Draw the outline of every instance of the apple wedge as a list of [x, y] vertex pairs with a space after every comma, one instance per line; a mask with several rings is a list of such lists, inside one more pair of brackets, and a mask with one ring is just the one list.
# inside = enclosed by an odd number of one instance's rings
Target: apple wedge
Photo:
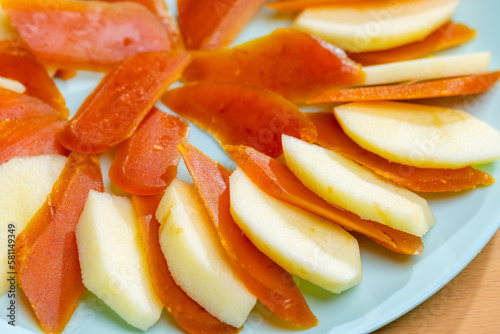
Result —
[[293, 24], [294, 28], [316, 35], [350, 52], [362, 52], [389, 49], [420, 40], [450, 20], [458, 4], [458, 0], [430, 0], [408, 1], [386, 1], [365, 1], [357, 3], [333, 5], [326, 7], [310, 8], [303, 11], [295, 20]]
[[352, 212], [363, 218], [375, 221], [401, 231], [421, 237], [434, 225], [436, 221], [430, 208], [425, 199], [406, 189], [384, 180], [369, 170], [333, 151], [295, 139], [284, 134], [283, 139], [284, 154], [287, 165], [290, 169], [304, 185], [331, 204]]
[[194, 300], [212, 315], [218, 319], [234, 327], [241, 327], [256, 303], [256, 299], [246, 288], [233, 270], [196, 188], [192, 185], [177, 179], [170, 184], [157, 209], [156, 218], [161, 223], [160, 232], [160, 244], [173, 277], [177, 284]]
[[144, 331], [151, 327], [160, 317], [163, 307], [154, 292], [150, 278], [146, 260], [137, 225], [136, 215], [130, 199], [98, 192], [91, 190], [76, 229], [76, 235], [83, 282], [86, 288], [102, 300], [129, 324]]
[[66, 157], [57, 155], [43, 155], [34, 157], [22, 157], [14, 158], [5, 163], [0, 166], [0, 237], [2, 241], [0, 249], [0, 296], [6, 293], [8, 290], [7, 272], [13, 272], [8, 267], [7, 233], [9, 224], [15, 224], [15, 236], [19, 235], [29, 221], [45, 201], [64, 166], [66, 162]]
[[367, 86], [387, 84], [401, 82], [444, 78], [468, 75], [481, 74], [488, 71], [491, 56], [491, 52], [478, 52], [480, 53], [463, 54], [442, 56], [430, 58], [425, 58], [363, 67], [366, 76], [364, 85]]
[[362, 277], [362, 273], [359, 249], [356, 239], [336, 224], [289, 204], [268, 195], [257, 187], [246, 175], [241, 169], [237, 168], [230, 177], [231, 212], [235, 221], [249, 239], [264, 253], [286, 270], [327, 290], [335, 293], [339, 293], [359, 283]]
[[3, 88], [17, 93], [22, 94], [26, 92], [26, 87], [21, 83], [15, 80], [10, 79], [2, 77], [0, 77], [0, 88]]
[[360, 146], [393, 162], [424, 168], [442, 168], [457, 169], [476, 164], [481, 164], [490, 162], [500, 159], [500, 132], [484, 122], [461, 110], [397, 102], [355, 102], [336, 107], [334, 113], [345, 133]]

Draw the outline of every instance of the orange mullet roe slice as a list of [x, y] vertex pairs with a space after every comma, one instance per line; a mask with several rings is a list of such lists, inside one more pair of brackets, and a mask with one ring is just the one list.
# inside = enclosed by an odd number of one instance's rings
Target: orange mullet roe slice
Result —
[[227, 0], [221, 1], [177, 0], [178, 12], [178, 19], [179, 27], [187, 49], [213, 49], [228, 46], [246, 24], [254, 15], [260, 7], [264, 4], [265, 0]]
[[35, 156], [47, 154], [53, 154], [68, 155], [68, 150], [60, 144], [57, 138], [57, 133], [62, 126], [67, 122], [58, 116], [44, 116], [44, 117], [21, 119], [0, 122], [0, 164], [1, 164], [15, 157]]
[[162, 98], [162, 102], [172, 110], [213, 134], [223, 145], [245, 145], [253, 147], [271, 156], [276, 157], [282, 154], [281, 136], [283, 133], [300, 138], [308, 142], [314, 142], [316, 135], [315, 127], [305, 114], [300, 111], [296, 106], [274, 93], [255, 87], [238, 84], [211, 82], [200, 82], [186, 85], [170, 91]]
[[44, 102], [59, 112], [60, 116], [66, 118], [70, 115], [66, 107], [64, 99], [51, 77], [48, 74], [45, 68], [26, 48], [23, 44], [18, 43], [5, 40], [7, 41], [0, 41], [0, 76], [12, 79], [21, 82], [26, 88], [26, 94], [37, 98]]
[[398, 47], [386, 50], [360, 53], [348, 53], [349, 57], [355, 61], [365, 66], [408, 60], [422, 57], [432, 53], [465, 43], [475, 37], [476, 31], [462, 24], [457, 24], [452, 22], [448, 22], [422, 40]]
[[16, 239], [16, 267], [19, 283], [27, 297], [45, 333], [61, 333], [78, 305], [79, 299], [86, 290], [82, 282], [80, 266], [75, 234], [75, 229], [90, 190], [104, 191], [100, 166], [97, 156], [90, 156], [72, 153], [69, 157], [67, 162], [46, 201], [31, 220], [23, 231]]
[[127, 56], [138, 52], [155, 51], [166, 51], [172, 49], [167, 33], [156, 16], [143, 6], [133, 2], [111, 3], [92, 1], [77, 1], [59, 0], [55, 3], [45, 0], [2, 0], [2, 7], [12, 23], [34, 54], [45, 64], [58, 68], [92, 70], [107, 70]]
[[166, 91], [170, 85], [176, 81], [189, 61], [189, 56], [183, 53], [171, 52], [148, 52], [130, 55], [105, 76], [95, 90], [87, 98], [74, 116], [59, 133], [59, 139], [63, 145], [73, 151], [90, 154], [95, 154], [103, 152], [115, 146], [130, 137], [158, 100]]
[[176, 283], [172, 277], [170, 272], [159, 242], [159, 231], [160, 225], [154, 216], [163, 194], [154, 196], [132, 196], [133, 203], [137, 213], [138, 219], [139, 232], [143, 242], [153, 286], [157, 296], [179, 325], [189, 333], [196, 334], [235, 334], [242, 330], [223, 323], [211, 315], [204, 309], [187, 295]]
[[47, 104], [36, 98], [25, 94], [20, 94], [4, 89], [0, 88], [0, 121], [13, 120], [39, 117], [46, 116], [57, 116], [58, 112]]
[[356, 162], [372, 170], [383, 177], [397, 184], [414, 191], [425, 192], [437, 192], [456, 191], [472, 189], [479, 185], [491, 185], [496, 181], [491, 175], [471, 167], [467, 167], [459, 169], [427, 169], [414, 167], [391, 162], [362, 148], [346, 135], [337, 121], [333, 113], [321, 112], [323, 113], [312, 113], [308, 114], [309, 117], [317, 127], [318, 135], [316, 142], [319, 145], [335, 151]]
[[372, 239], [386, 248], [395, 252], [405, 254], [420, 255], [423, 250], [423, 244], [421, 238], [404, 232], [393, 229], [385, 225], [372, 221], [363, 219], [353, 213], [338, 208], [329, 204], [302, 184], [288, 168], [282, 163], [252, 149], [244, 146], [225, 146], [226, 151], [251, 180], [262, 190], [274, 197], [308, 211], [338, 224], [347, 230], [360, 233]]
[[77, 70], [71, 69], [58, 69], [56, 73], [55, 72], [55, 77], [59, 78], [59, 79], [67, 81], [73, 78], [77, 75]]
[[354, 86], [363, 84], [365, 75], [360, 66], [348, 58], [344, 51], [320, 39], [306, 33], [292, 29], [279, 29], [268, 35], [229, 49], [193, 52], [193, 61], [183, 74], [183, 79], [187, 81], [220, 81], [241, 83], [261, 87], [272, 91], [295, 103], [300, 103], [320, 92], [330, 89]]
[[423, 82], [388, 85], [331, 90], [322, 92], [306, 102], [309, 104], [360, 101], [400, 100], [431, 98], [454, 96], [468, 94], [475, 94], [484, 92], [490, 89], [500, 79], [500, 71], [485, 74], [464, 76], [446, 79], [432, 80]]
[[186, 164], [216, 229], [221, 242], [227, 253], [233, 266], [243, 282], [249, 290], [253, 294], [265, 305], [279, 316], [293, 324], [302, 327], [312, 327], [317, 325], [317, 320], [310, 310], [305, 300], [290, 274], [257, 249], [236, 224], [232, 218], [230, 211], [229, 180], [231, 173], [221, 165], [208, 157], [189, 143], [185, 142], [179, 146]]
[[166, 114], [154, 107], [131, 137], [119, 145], [114, 159], [109, 170], [110, 180], [121, 189], [136, 195], [152, 195], [163, 191], [177, 175], [177, 166], [180, 159], [180, 154], [176, 147], [183, 139], [187, 139], [188, 131], [188, 123], [178, 117]]
[[[182, 49], [183, 46], [181, 37], [177, 26], [174, 20], [169, 11], [167, 4], [165, 0], [128, 0], [134, 2], [135, 2], [144, 6], [150, 11], [155, 14], [162, 24], [168, 35], [172, 49]], [[123, 2], [123, 0], [101, 0], [99, 1], [112, 2]]]

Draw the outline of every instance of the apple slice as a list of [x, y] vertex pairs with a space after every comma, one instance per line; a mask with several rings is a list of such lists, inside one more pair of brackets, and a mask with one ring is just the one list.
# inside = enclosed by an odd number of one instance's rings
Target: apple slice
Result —
[[451, 55], [429, 58], [418, 59], [378, 65], [368, 66], [362, 67], [366, 75], [364, 86], [387, 84], [408, 81], [435, 79], [484, 73], [488, 71], [491, 56], [491, 52], [480, 52], [478, 53]]
[[285, 159], [290, 170], [310, 189], [328, 202], [339, 207], [352, 212], [366, 219], [370, 219], [398, 230], [422, 237], [435, 223], [435, 219], [431, 210], [425, 199], [406, 189], [386, 181], [367, 169], [333, 151], [295, 139], [291, 137], [284, 135], [282, 139]]
[[17, 93], [22, 94], [26, 92], [26, 87], [21, 83], [15, 80], [10, 79], [2, 77], [0, 77], [0, 87]]
[[161, 223], [160, 232], [160, 244], [173, 277], [176, 282], [187, 294], [212, 315], [222, 321], [234, 327], [241, 327], [245, 321], [256, 302], [256, 298], [248, 291], [232, 268], [198, 192], [192, 184], [176, 179], [169, 186], [157, 209], [156, 218]]
[[9, 270], [7, 259], [8, 254], [7, 247], [7, 232], [9, 224], [15, 224], [15, 235], [19, 235], [29, 221], [45, 201], [66, 162], [66, 157], [58, 155], [42, 155], [34, 157], [20, 157], [14, 158], [5, 163], [0, 166], [0, 237], [2, 241], [0, 249], [0, 296], [6, 293], [8, 289], [7, 273], [15, 270]]
[[356, 102], [335, 107], [335, 114], [345, 133], [359, 145], [364, 148], [385, 158], [390, 161], [422, 168], [445, 168], [456, 169], [476, 164], [491, 162], [500, 159], [500, 132], [466, 112], [461, 110], [397, 102]]
[[104, 302], [129, 324], [144, 331], [151, 327], [160, 317], [163, 307], [154, 292], [149, 274], [145, 255], [139, 234], [136, 215], [130, 199], [98, 192], [91, 190], [76, 229], [76, 234], [83, 281], [84, 285]]
[[286, 270], [327, 290], [335, 293], [339, 293], [361, 282], [362, 274], [359, 247], [356, 239], [338, 225], [294, 206], [270, 196], [258, 188], [241, 169], [237, 168], [230, 177], [231, 212], [235, 221], [249, 239], [264, 253]]
[[381, 64], [420, 58], [456, 46], [460, 45], [472, 39], [476, 36], [476, 31], [466, 25], [449, 21], [438, 29], [434, 31], [429, 35], [423, 39], [391, 49], [378, 51], [357, 53], [348, 53], [351, 59], [364, 66]]
[[426, 0], [397, 2], [385, 0], [386, 1], [365, 1], [357, 3], [333, 5], [326, 7], [310, 8], [303, 11], [295, 20], [293, 24], [294, 28], [314, 34], [350, 52], [362, 52], [389, 49], [420, 40], [424, 38], [445, 23], [450, 20], [458, 4], [458, 0]]

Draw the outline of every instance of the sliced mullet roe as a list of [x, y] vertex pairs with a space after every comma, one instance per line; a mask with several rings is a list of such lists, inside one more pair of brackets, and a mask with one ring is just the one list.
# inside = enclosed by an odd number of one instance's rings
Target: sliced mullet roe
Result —
[[385, 225], [372, 221], [363, 219], [353, 213], [338, 208], [329, 204], [302, 184], [284, 164], [248, 147], [240, 146], [225, 146], [226, 151], [251, 180], [263, 191], [276, 198], [294, 205], [338, 224], [347, 230], [360, 233], [372, 239], [388, 249], [398, 253], [420, 255], [423, 250], [423, 244], [421, 238], [404, 232], [393, 229]]
[[160, 224], [155, 217], [155, 213], [163, 194], [153, 196], [132, 196], [132, 200], [138, 217], [139, 232], [143, 242], [153, 286], [157, 296], [179, 325], [181, 327], [189, 333], [196, 334], [235, 334], [241, 330], [231, 326], [219, 320], [211, 315], [203, 308], [192, 299], [177, 285], [172, 276], [160, 246], [159, 237], [159, 232]]
[[166, 51], [171, 49], [170, 41], [163, 26], [156, 16], [143, 6], [132, 2], [111, 3], [92, 1], [81, 1], [59, 0], [55, 2], [44, 0], [2, 0], [2, 6], [14, 26], [32, 51], [43, 63], [57, 68], [91, 70], [107, 70], [127, 56], [138, 52], [157, 51]]
[[[177, 26], [174, 20], [169, 11], [167, 4], [165, 0], [128, 0], [142, 5], [152, 12], [156, 15], [163, 25], [168, 35], [170, 42], [173, 49], [181, 49], [183, 46], [181, 37]], [[112, 2], [123, 2], [123, 0], [101, 0], [99, 1]]]
[[467, 167], [459, 169], [427, 169], [414, 167], [391, 162], [362, 148], [346, 135], [332, 112], [308, 113], [309, 117], [317, 127], [318, 135], [316, 142], [319, 145], [335, 151], [356, 162], [372, 170], [383, 177], [397, 184], [414, 191], [425, 192], [437, 192], [456, 191], [472, 189], [479, 185], [491, 185], [496, 181], [491, 175], [471, 167]]
[[316, 135], [315, 127], [305, 114], [300, 111], [296, 106], [274, 93], [255, 87], [238, 84], [211, 82], [200, 82], [186, 85], [170, 91], [162, 98], [162, 102], [172, 110], [213, 134], [222, 145], [245, 145], [250, 146], [271, 156], [276, 157], [282, 154], [281, 135], [284, 133], [301, 139], [308, 142], [314, 142]]
[[108, 72], [94, 91], [84, 102], [75, 115], [66, 125], [59, 134], [59, 139], [64, 146], [76, 152], [91, 154], [101, 153], [113, 147], [130, 137], [160, 97], [164, 94], [168, 87], [178, 79], [189, 60], [189, 56], [183, 53], [171, 52], [148, 52], [131, 55], [116, 66], [112, 71]]
[[67, 121], [57, 116], [44, 116], [44, 117], [21, 119], [12, 120], [0, 122], [0, 164], [1, 164], [15, 157], [35, 156], [49, 154], [53, 154], [68, 155], [68, 150], [60, 144], [57, 138], [57, 134], [59, 130]]
[[265, 0], [210, 0], [206, 1], [194, 0], [177, 0], [178, 12], [178, 19], [179, 27], [187, 49], [213, 49], [228, 46], [246, 24], [254, 15], [260, 7], [264, 4]]
[[0, 121], [13, 120], [39, 117], [46, 116], [57, 116], [58, 112], [47, 104], [36, 98], [25, 94], [20, 94], [4, 89], [0, 88]]
[[438, 29], [422, 40], [388, 50], [359, 53], [349, 53], [349, 57], [355, 61], [365, 66], [408, 60], [422, 57], [435, 52], [459, 45], [475, 37], [476, 31], [462, 24], [458, 24], [449, 22]]
[[85, 204], [89, 190], [104, 191], [100, 166], [97, 157], [72, 153], [46, 201], [16, 240], [16, 268], [20, 285], [28, 299], [45, 333], [61, 333], [78, 305], [78, 301], [86, 290], [82, 282], [81, 274], [75, 234], [75, 228]]
[[180, 159], [180, 153], [177, 149], [177, 145], [188, 136], [188, 123], [178, 117], [166, 114], [154, 107], [131, 137], [119, 145], [113, 162], [109, 170], [110, 180], [121, 189], [133, 194], [142, 195], [152, 195], [163, 191], [177, 175], [177, 166]]
[[56, 73], [55, 72], [55, 77], [56, 77], [63, 80], [69, 80], [73, 78], [77, 75], [77, 70], [73, 69], [58, 69]]
[[230, 212], [229, 179], [231, 173], [221, 165], [207, 156], [190, 144], [184, 141], [179, 147], [191, 175], [217, 231], [222, 244], [226, 251], [233, 266], [246, 286], [262, 303], [279, 316], [295, 325], [302, 327], [312, 327], [317, 325], [317, 320], [310, 310], [305, 300], [290, 274], [257, 249], [253, 244], [243, 233], [234, 221]]
[[330, 89], [361, 85], [364, 81], [364, 73], [359, 65], [350, 60], [342, 50], [320, 39], [294, 29], [278, 29], [271, 34], [230, 49], [202, 51], [193, 54], [193, 61], [183, 74], [183, 78], [187, 81], [214, 81], [237, 82], [261, 87], [275, 92], [295, 103], [300, 103], [322, 91]]
[[58, 111], [61, 117], [67, 118], [70, 114], [65, 105], [65, 101], [51, 77], [48, 74], [44, 66], [40, 63], [35, 58], [22, 44], [10, 41], [0, 41], [0, 76], [18, 81], [26, 87], [26, 94], [35, 97], [39, 99]]
[[475, 94], [484, 92], [490, 89], [500, 78], [500, 71], [477, 75], [473, 75], [413, 83], [409, 83], [352, 88], [328, 90], [319, 94], [307, 101], [308, 104], [361, 101], [400, 100], [431, 98], [454, 96], [468, 94]]

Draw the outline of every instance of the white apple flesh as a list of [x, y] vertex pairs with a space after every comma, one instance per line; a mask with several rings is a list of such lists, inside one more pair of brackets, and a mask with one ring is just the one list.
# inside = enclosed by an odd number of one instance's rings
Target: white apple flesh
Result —
[[426, 200], [412, 192], [406, 189], [386, 181], [369, 170], [333, 151], [284, 135], [282, 139], [286, 164], [302, 183], [329, 203], [354, 213], [363, 218], [372, 220], [413, 235], [422, 236], [435, 224], [435, 218]]
[[195, 187], [189, 183], [179, 180], [174, 180], [167, 189], [160, 203], [156, 213], [156, 218], [161, 224], [159, 235], [161, 247], [173, 277], [177, 284], [194, 300], [212, 315], [221, 321], [238, 328], [242, 326], [256, 302], [256, 298], [248, 291], [232, 268], [202, 201]]
[[450, 20], [458, 4], [458, 0], [419, 0], [417, 1], [383, 1], [371, 2], [365, 1], [357, 3], [336, 5], [306, 9], [298, 15], [293, 24], [294, 28], [313, 34], [349, 52], [362, 52], [384, 50], [421, 40], [445, 23]]
[[477, 164], [487, 163], [500, 159], [500, 132], [484, 122], [462, 110], [398, 102], [356, 102], [335, 107], [335, 115], [346, 134], [362, 147], [391, 161], [407, 165], [424, 168], [446, 168], [455, 169]]
[[8, 253], [7, 244], [8, 236], [9, 224], [15, 225], [14, 232], [15, 236], [19, 235], [31, 219], [46, 200], [51, 191], [53, 185], [57, 180], [66, 162], [66, 157], [58, 155], [44, 155], [32, 157], [16, 157], [0, 165], [0, 236], [1, 240], [0, 255], [0, 296], [4, 294], [9, 290], [7, 278], [8, 278], [7, 272], [13, 272], [8, 267]]
[[163, 307], [153, 290], [143, 246], [139, 234], [136, 215], [131, 202], [128, 198], [120, 197], [91, 190], [76, 229], [76, 235], [83, 282], [87, 289], [93, 293], [112, 309], [129, 324], [144, 331], [151, 327], [160, 318]]
[[359, 248], [357, 240], [336, 224], [287, 203], [283, 202], [268, 195], [257, 187], [240, 169], [236, 169], [230, 179], [231, 212], [235, 221], [249, 239], [264, 253], [286, 270], [327, 290], [335, 293], [339, 293], [354, 286], [360, 282], [362, 275]]
[[2, 77], [0, 77], [0, 88], [1, 88], [12, 91], [17, 93], [22, 94], [26, 92], [26, 87], [21, 83], [15, 80], [10, 79]]
[[409, 81], [417, 81], [431, 79], [436, 79], [477, 74], [481, 74], [488, 71], [491, 56], [491, 52], [481, 52], [477, 53], [452, 55], [404, 61], [363, 67], [366, 76], [364, 86], [388, 84]]

